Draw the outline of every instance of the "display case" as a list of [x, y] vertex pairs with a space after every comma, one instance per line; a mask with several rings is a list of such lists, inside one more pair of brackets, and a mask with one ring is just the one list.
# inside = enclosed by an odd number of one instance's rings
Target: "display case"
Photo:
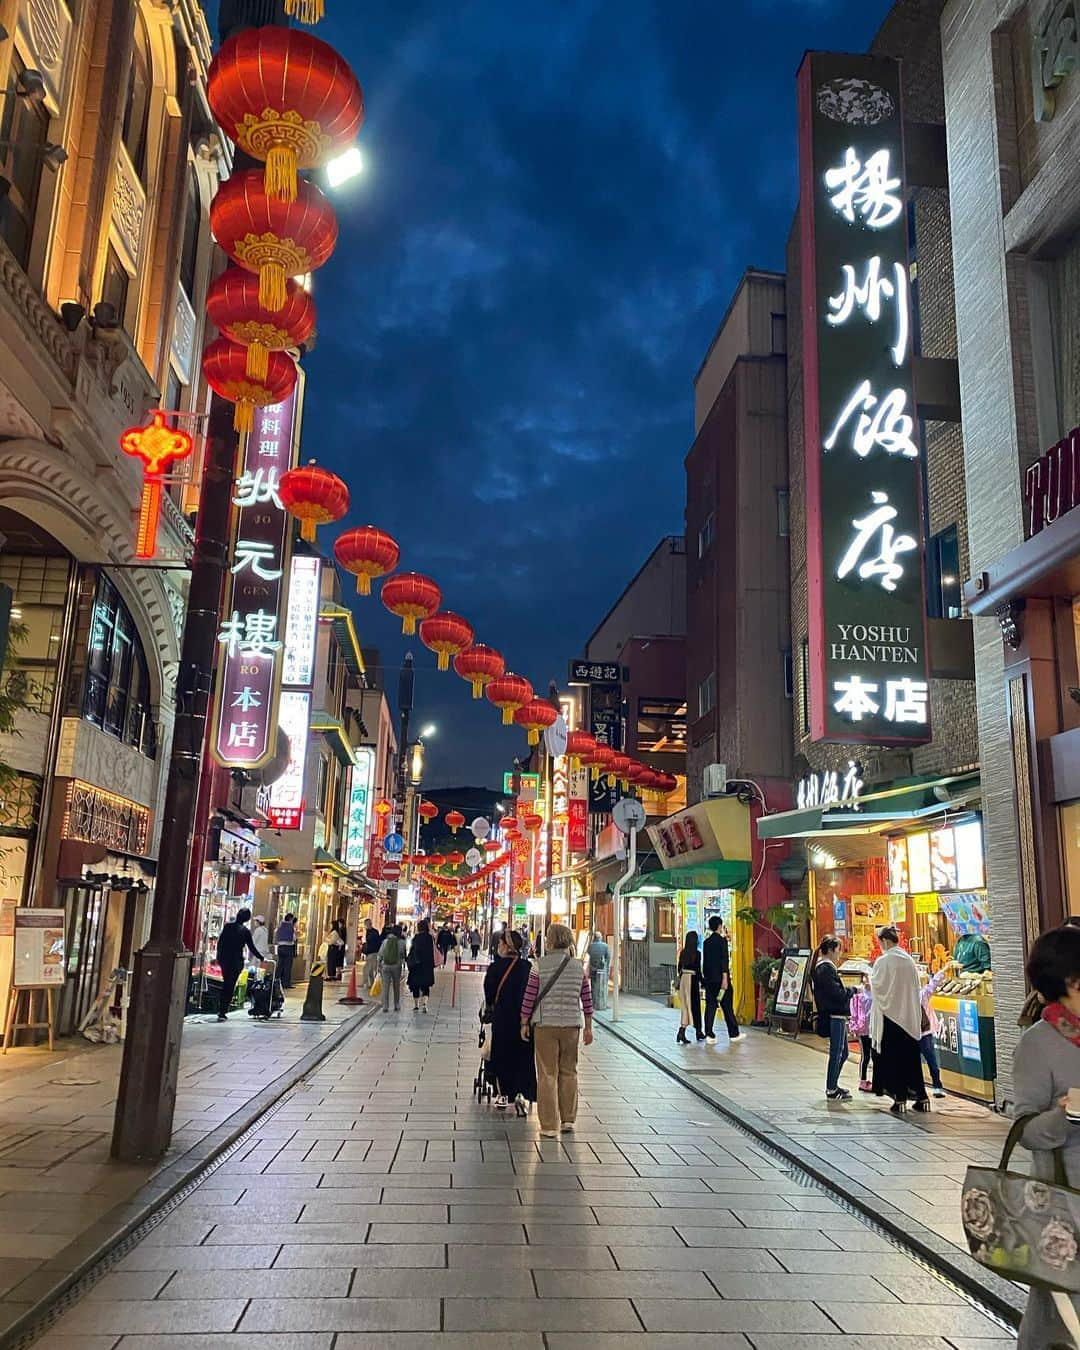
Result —
[[994, 1080], [996, 1076], [996, 1058], [994, 1028], [994, 1001], [991, 972], [963, 975], [946, 981], [930, 999], [930, 1007], [934, 1017], [934, 1033], [944, 1084], [950, 1090], [989, 1103], [994, 1100]]

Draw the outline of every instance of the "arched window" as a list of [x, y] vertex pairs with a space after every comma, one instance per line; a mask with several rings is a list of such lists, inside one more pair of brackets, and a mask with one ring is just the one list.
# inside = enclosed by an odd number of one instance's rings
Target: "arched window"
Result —
[[152, 716], [148, 665], [133, 619], [112, 583], [102, 574], [98, 582], [91, 624], [83, 712], [86, 719], [151, 758], [156, 756], [156, 734]]
[[148, 38], [141, 16], [137, 16], [133, 51], [128, 80], [128, 86], [122, 130], [122, 138], [136, 173], [145, 187], [146, 183], [147, 148], [151, 87], [151, 65]]

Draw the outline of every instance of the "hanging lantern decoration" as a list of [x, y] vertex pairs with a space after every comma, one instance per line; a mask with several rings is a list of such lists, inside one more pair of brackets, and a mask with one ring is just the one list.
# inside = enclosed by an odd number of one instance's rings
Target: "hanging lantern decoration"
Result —
[[233, 427], [240, 434], [246, 436], [254, 427], [254, 409], [284, 402], [292, 393], [297, 381], [297, 367], [290, 357], [280, 352], [268, 353], [268, 373], [264, 381], [253, 380], [247, 373], [247, 349], [223, 336], [208, 345], [203, 355], [202, 366], [208, 385], [223, 399], [235, 405]]
[[595, 737], [586, 731], [576, 730], [569, 732], [567, 738], [566, 753], [570, 756], [573, 767], [589, 763], [589, 757], [597, 744]]
[[422, 620], [418, 627], [421, 643], [437, 654], [439, 671], [449, 670], [450, 657], [457, 654], [471, 644], [475, 635], [472, 625], [462, 617], [449, 611], [442, 611]]
[[317, 526], [339, 521], [348, 511], [350, 499], [348, 488], [341, 478], [312, 461], [305, 465], [288, 471], [280, 478], [278, 495], [283, 508], [301, 522], [301, 537], [308, 542], [316, 542]]
[[651, 776], [651, 771], [643, 764], [638, 761], [631, 759], [627, 773], [628, 781], [636, 786], [643, 786], [647, 778]]
[[433, 803], [426, 800], [422, 800], [417, 807], [417, 813], [424, 821], [429, 823], [439, 817], [439, 808]]
[[657, 774], [658, 781], [657, 786], [657, 790], [666, 795], [675, 791], [678, 785], [678, 779], [673, 775], [666, 772], [661, 772]]
[[334, 546], [335, 559], [344, 569], [357, 577], [357, 592], [362, 595], [371, 595], [371, 579], [387, 575], [396, 568], [400, 555], [399, 545], [390, 535], [371, 525], [348, 530], [339, 536]]
[[512, 672], [508, 672], [488, 682], [484, 694], [490, 703], [502, 710], [502, 725], [511, 725], [518, 709], [528, 704], [533, 697], [533, 688], [528, 680]]
[[426, 618], [436, 613], [442, 600], [441, 590], [432, 579], [412, 571], [393, 576], [383, 583], [380, 597], [385, 607], [402, 620], [402, 634], [411, 635], [416, 632], [417, 620]]
[[285, 0], [285, 11], [287, 16], [297, 18], [299, 22], [312, 25], [317, 24], [325, 15], [325, 7], [324, 0]]
[[503, 818], [501, 824], [501, 829], [504, 836], [518, 831], [519, 827], [517, 816], [509, 815]]
[[534, 698], [517, 709], [513, 716], [513, 722], [527, 730], [529, 744], [534, 746], [539, 743], [540, 733], [556, 721], [559, 714], [554, 706], [543, 699]]
[[646, 775], [638, 784], [646, 790], [657, 791], [659, 776], [657, 772], [646, 767]]
[[609, 775], [613, 774], [620, 782], [624, 790], [628, 787], [629, 780], [628, 776], [631, 763], [630, 757], [620, 752], [614, 752], [614, 762], [609, 761], [608, 770]]
[[500, 852], [503, 846], [498, 841], [492, 840], [488, 840], [483, 844], [483, 848], [486, 853], [493, 854]]
[[453, 664], [455, 672], [462, 678], [471, 682], [473, 699], [480, 699], [483, 695], [485, 686], [504, 672], [506, 663], [500, 653], [489, 646], [475, 643], [466, 647], [455, 656]]
[[260, 303], [258, 278], [238, 266], [230, 266], [211, 283], [206, 298], [207, 313], [222, 335], [247, 348], [246, 373], [255, 382], [265, 381], [269, 368], [269, 354], [305, 346], [315, 329], [316, 311], [314, 303], [304, 288], [290, 278], [286, 282], [286, 303], [278, 312], [272, 312]]
[[210, 206], [210, 224], [215, 239], [236, 264], [259, 276], [259, 300], [263, 308], [276, 314], [286, 306], [288, 299], [287, 278], [302, 276], [322, 266], [332, 254], [337, 241], [338, 228], [335, 214], [321, 191], [308, 181], [300, 181], [295, 202], [285, 202], [266, 194], [261, 173], [254, 169], [228, 177], [220, 186]]
[[522, 821], [525, 830], [530, 833], [536, 833], [541, 829], [544, 823], [543, 817], [537, 813], [528, 813], [523, 816]]
[[464, 862], [464, 854], [458, 851], [453, 851], [446, 855], [448, 865], [461, 866]]
[[281, 26], [248, 27], [228, 39], [214, 58], [208, 71], [208, 98], [215, 117], [230, 138], [251, 158], [265, 162], [266, 193], [289, 203], [297, 198], [299, 170], [315, 169], [353, 143], [363, 122], [364, 108], [362, 89], [347, 62], [328, 44], [308, 34]]
[[461, 827], [465, 825], [466, 821], [465, 816], [460, 812], [456, 810], [452, 810], [444, 817], [446, 825], [450, 828], [452, 833], [456, 834]]
[[594, 771], [596, 776], [608, 774], [612, 769], [616, 752], [610, 746], [597, 742], [596, 748], [590, 752], [587, 762]]

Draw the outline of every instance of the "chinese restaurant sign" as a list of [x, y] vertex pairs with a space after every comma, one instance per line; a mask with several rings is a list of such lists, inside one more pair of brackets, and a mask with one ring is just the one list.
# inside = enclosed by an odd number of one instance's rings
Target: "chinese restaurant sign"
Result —
[[282, 776], [271, 785], [269, 819], [274, 828], [282, 830], [298, 830], [302, 828], [304, 809], [304, 793], [311, 704], [311, 694], [304, 690], [283, 690], [279, 697], [279, 725], [289, 739], [291, 750], [289, 762]]
[[901, 745], [924, 743], [931, 736], [924, 589], [920, 432], [914, 401], [907, 212], [898, 63], [888, 58], [809, 53], [799, 72], [800, 199], [811, 725], [813, 740]]
[[581, 685], [597, 683], [616, 684], [621, 683], [622, 671], [618, 662], [596, 662], [585, 660], [574, 660], [569, 663], [569, 684]]
[[242, 474], [235, 484], [233, 501], [238, 522], [231, 569], [231, 594], [219, 632], [219, 666], [213, 748], [216, 761], [230, 769], [256, 769], [267, 763], [276, 752], [277, 706], [283, 651], [281, 608], [283, 581], [289, 566], [290, 543], [289, 520], [277, 493], [281, 477], [293, 464], [296, 393], [285, 403], [255, 410], [254, 428], [247, 441]]
[[367, 860], [367, 856], [371, 823], [371, 790], [374, 768], [374, 751], [371, 747], [360, 746], [355, 749], [356, 763], [353, 767], [347, 828], [345, 863], [349, 868], [362, 868]]
[[303, 555], [292, 557], [285, 628], [282, 683], [287, 686], [312, 687], [314, 673], [316, 641], [319, 616], [321, 559]]

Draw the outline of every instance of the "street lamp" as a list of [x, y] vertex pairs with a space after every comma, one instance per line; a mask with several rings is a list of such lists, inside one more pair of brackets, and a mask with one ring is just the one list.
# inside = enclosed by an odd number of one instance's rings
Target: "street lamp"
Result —
[[429, 723], [420, 731], [420, 739], [424, 740], [432, 738], [437, 733], [437, 728], [435, 724]]
[[423, 779], [425, 747], [422, 738], [413, 743], [410, 748], [409, 769], [409, 782], [414, 787], [418, 787]]
[[353, 146], [341, 154], [330, 160], [326, 165], [326, 173], [328, 186], [333, 190], [364, 172], [365, 163], [359, 147]]

